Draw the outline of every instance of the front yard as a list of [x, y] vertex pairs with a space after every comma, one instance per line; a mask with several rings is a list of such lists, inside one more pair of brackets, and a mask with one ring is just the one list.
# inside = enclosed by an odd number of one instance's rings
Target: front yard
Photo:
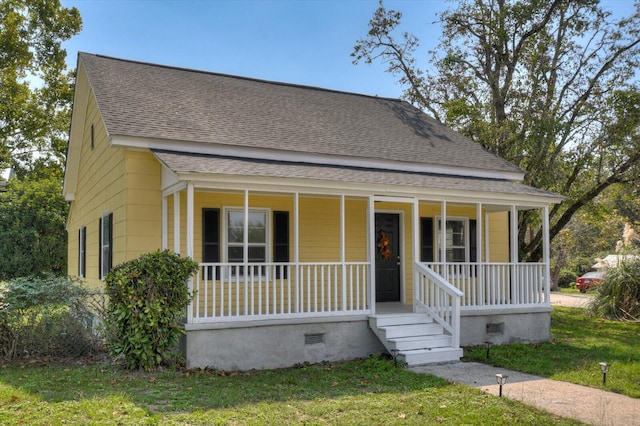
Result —
[[434, 377], [410, 372], [394, 365], [392, 361], [370, 358], [341, 364], [324, 364], [281, 370], [229, 374], [215, 371], [168, 371], [152, 373], [128, 373], [107, 365], [85, 365], [53, 364], [39, 362], [3, 365], [0, 374], [0, 424], [106, 424], [130, 425], [137, 424], [185, 425], [216, 424], [327, 424], [365, 425], [378, 424], [463, 424], [486, 425], [521, 423], [526, 424], [579, 424], [570, 420], [559, 419], [517, 402], [492, 396], [479, 390], [459, 385], [453, 385]]
[[[102, 360], [64, 363], [37, 360], [0, 364], [0, 424], [48, 425], [53, 424], [160, 424], [164, 425], [229, 424], [455, 424], [579, 424], [571, 420], [559, 419], [533, 408], [505, 398], [498, 398], [472, 388], [448, 383], [436, 377], [414, 373], [397, 366], [390, 360], [375, 357], [346, 363], [323, 364], [280, 370], [230, 373], [208, 370], [187, 371], [127, 372]], [[640, 398], [640, 336], [638, 324], [606, 321], [586, 316], [583, 309], [557, 307], [552, 317], [553, 342], [539, 345], [509, 345], [492, 347], [487, 361], [485, 347], [465, 348], [465, 359], [479, 361], [547, 377], [601, 388]], [[601, 360], [613, 365], [604, 386], [598, 366]]]
[[[483, 345], [465, 349], [463, 361], [476, 361], [567, 382], [596, 387], [630, 396], [640, 399], [640, 323], [604, 320], [587, 315], [584, 309], [577, 308], [555, 307], [552, 316], [552, 342], [534, 345], [515, 344], [511, 345], [493, 346], [490, 350], [490, 358], [486, 358], [486, 349]], [[603, 385], [599, 362], [608, 362], [612, 365], [607, 377], [606, 385]]]

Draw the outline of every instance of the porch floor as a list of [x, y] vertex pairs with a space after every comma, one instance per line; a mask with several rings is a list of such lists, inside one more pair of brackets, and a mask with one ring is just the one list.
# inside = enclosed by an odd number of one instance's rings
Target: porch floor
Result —
[[405, 304], [401, 302], [380, 302], [376, 303], [375, 310], [376, 315], [380, 314], [381, 315], [388, 314], [409, 313], [413, 313], [413, 308], [411, 305]]

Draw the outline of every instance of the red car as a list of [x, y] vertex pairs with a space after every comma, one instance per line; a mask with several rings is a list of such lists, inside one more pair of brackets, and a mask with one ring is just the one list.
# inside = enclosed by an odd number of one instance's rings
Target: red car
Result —
[[576, 288], [580, 290], [580, 292], [584, 293], [588, 290], [593, 288], [598, 285], [603, 281], [605, 275], [605, 271], [593, 271], [587, 273], [576, 279]]

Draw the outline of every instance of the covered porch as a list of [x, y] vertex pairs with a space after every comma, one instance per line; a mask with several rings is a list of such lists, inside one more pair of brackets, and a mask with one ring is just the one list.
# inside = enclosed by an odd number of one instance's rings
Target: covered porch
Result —
[[[549, 250], [545, 245], [543, 263], [523, 263], [518, 260], [517, 220], [510, 220], [521, 209], [535, 209], [539, 212], [544, 234], [548, 236], [548, 208], [546, 204], [498, 202], [444, 194], [407, 196], [403, 194], [392, 195], [358, 191], [321, 190], [290, 190], [257, 184], [250, 190], [242, 187], [201, 182], [178, 182], [164, 191], [162, 200], [163, 246], [193, 258], [200, 263], [200, 272], [188, 283], [194, 297], [187, 311], [185, 327], [187, 331], [217, 330], [267, 326], [368, 321], [373, 317], [395, 314], [393, 306], [416, 313], [424, 313], [450, 337], [449, 348], [458, 349], [461, 344], [475, 343], [476, 337], [465, 338], [464, 317], [549, 312]], [[204, 212], [212, 202], [219, 209], [220, 219], [219, 257], [214, 261], [206, 260]], [[284, 211], [288, 217], [286, 237], [276, 231], [276, 216]], [[252, 214], [260, 211], [267, 212], [259, 218], [265, 229], [257, 231]], [[385, 252], [385, 234], [393, 245]], [[253, 260], [257, 252], [266, 252], [260, 261]], [[385, 348], [391, 349], [376, 332]], [[231, 215], [239, 220], [231, 225]], [[240, 252], [241, 258], [229, 259]]]

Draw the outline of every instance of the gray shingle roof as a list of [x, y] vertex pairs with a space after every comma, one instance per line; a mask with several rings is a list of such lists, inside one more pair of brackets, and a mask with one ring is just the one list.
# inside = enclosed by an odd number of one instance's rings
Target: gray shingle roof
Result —
[[194, 173], [228, 175], [322, 180], [369, 184], [408, 186], [449, 190], [457, 190], [558, 198], [555, 194], [508, 180], [437, 175], [433, 174], [369, 169], [363, 168], [296, 163], [226, 157], [210, 155], [153, 150], [156, 157], [170, 169], [177, 173]]
[[341, 156], [356, 159], [374, 158], [423, 165], [515, 173], [521, 173], [520, 169], [498, 157], [446, 127], [404, 101], [252, 79], [157, 65], [81, 53], [79, 59], [85, 68], [109, 134], [113, 136], [125, 136], [287, 151], [307, 155], [319, 154]]

